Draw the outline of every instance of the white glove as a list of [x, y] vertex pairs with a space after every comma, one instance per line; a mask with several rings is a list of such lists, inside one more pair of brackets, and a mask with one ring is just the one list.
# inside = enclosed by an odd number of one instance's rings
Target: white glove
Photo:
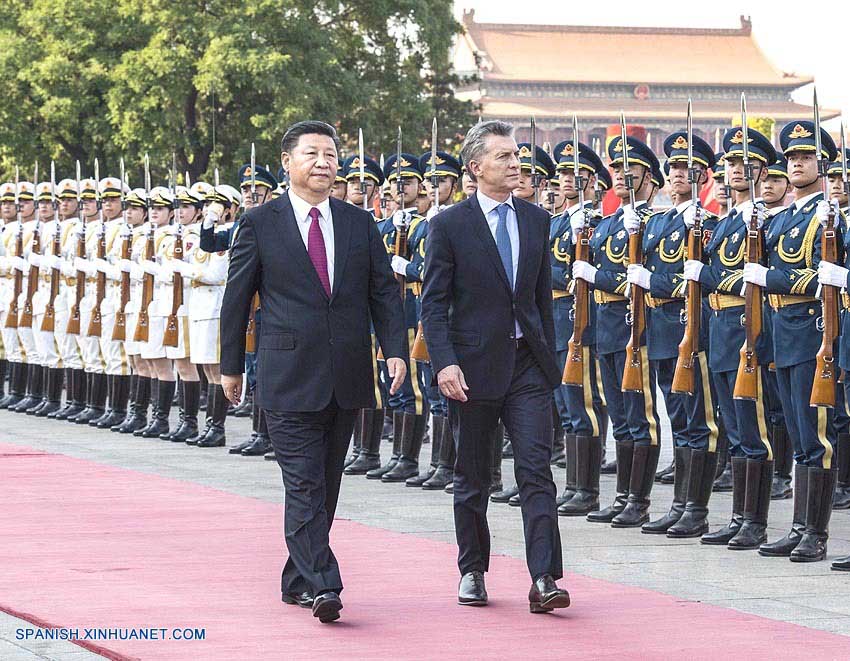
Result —
[[42, 266], [49, 269], [61, 269], [62, 260], [59, 256], [53, 255], [44, 255], [41, 260]]
[[641, 229], [641, 218], [633, 209], [629, 209], [623, 212], [623, 223], [624, 227], [628, 232], [630, 234], [635, 234]]
[[683, 277], [687, 280], [698, 282], [700, 277], [701, 272], [705, 265], [701, 262], [696, 260], [688, 260], [684, 262]]
[[218, 222], [220, 218], [220, 214], [216, 212], [212, 205], [208, 209], [204, 220], [202, 225], [203, 229], [209, 229], [214, 227]]
[[576, 242], [578, 235], [585, 227], [585, 218], [586, 214], [584, 209], [581, 209], [570, 216], [570, 225], [572, 233], [572, 238], [574, 243]]
[[635, 264], [630, 264], [627, 269], [627, 281], [632, 284], [639, 286], [645, 290], [649, 290], [651, 286], [651, 272], [641, 265]]
[[398, 229], [407, 227], [411, 221], [411, 216], [409, 212], [398, 210], [393, 215], [393, 225]]
[[818, 280], [820, 285], [830, 285], [836, 287], [843, 288], [847, 286], [847, 279], [850, 272], [849, 270], [838, 265], [825, 261], [820, 261], [818, 268]]
[[131, 273], [133, 262], [127, 259], [120, 259], [118, 262], [118, 266], [121, 272], [127, 273]]
[[765, 288], [768, 269], [760, 264], [754, 263], [748, 263], [744, 265], [743, 274], [743, 281]]
[[59, 267], [62, 274], [66, 277], [76, 277], [76, 272], [73, 261], [68, 260], [61, 260]]
[[193, 266], [185, 261], [180, 260], [172, 259], [169, 265], [172, 271], [180, 274], [186, 276], [191, 276], [193, 273]]
[[82, 272], [89, 276], [96, 274], [96, 269], [91, 261], [87, 259], [76, 257], [73, 262], [74, 266], [74, 270]]
[[831, 201], [823, 200], [817, 203], [816, 214], [818, 222], [820, 222], [822, 226], [826, 226], [829, 220], [829, 214], [833, 213], [833, 226], [838, 226], [840, 215], [839, 216], [837, 205]]
[[572, 266], [572, 270], [573, 278], [581, 279], [591, 284], [595, 282], [596, 275], [598, 270], [590, 264], [584, 261], [579, 260], [574, 262]]
[[[740, 209], [744, 223], [748, 228], [752, 217], [753, 209], [754, 204], [750, 201], [747, 201], [742, 205]], [[755, 205], [758, 228], [762, 228], [766, 218], [766, 211], [763, 203], [759, 201]]]
[[9, 258], [4, 255], [5, 256], [0, 256], [0, 268], [3, 272], [7, 272], [8, 271], [10, 267]]
[[119, 235], [122, 239], [131, 236], [132, 232], [132, 227], [127, 223], [122, 223], [119, 233]]
[[400, 275], [406, 275], [406, 268], [411, 262], [399, 256], [393, 256], [391, 260], [391, 264], [392, 270], [396, 273]]
[[27, 262], [23, 258], [19, 257], [12, 257], [11, 260], [13, 268], [21, 272], [25, 271], [27, 267]]
[[111, 270], [111, 265], [107, 260], [99, 258], [93, 259], [93, 264], [96, 270], [100, 272], [107, 273]]
[[704, 217], [704, 212], [702, 206], [697, 206], [696, 204], [692, 204], [685, 208], [683, 215], [683, 219], [685, 224], [688, 229], [692, 229], [696, 223], [697, 217], [701, 223]]
[[429, 220], [438, 214], [444, 209], [443, 204], [439, 207], [431, 206], [428, 210], [426, 214], [426, 219]]
[[28, 256], [27, 261], [29, 265], [38, 268], [41, 264], [41, 254], [34, 252], [30, 252]]
[[132, 280], [141, 281], [143, 278], [144, 272], [141, 267], [137, 264], [131, 261], [130, 274]]
[[158, 267], [158, 272], [154, 274], [157, 281], [161, 282], [170, 283], [173, 279], [173, 275], [174, 271], [165, 263], [164, 263]]
[[142, 261], [141, 267], [144, 272], [156, 276], [160, 270], [158, 264], [154, 261], [146, 259]]

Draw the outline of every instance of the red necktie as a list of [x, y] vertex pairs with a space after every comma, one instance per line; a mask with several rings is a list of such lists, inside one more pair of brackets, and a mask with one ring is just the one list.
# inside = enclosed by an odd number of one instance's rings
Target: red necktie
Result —
[[312, 207], [309, 212], [309, 216], [312, 220], [308, 234], [307, 252], [310, 259], [328, 296], [330, 297], [331, 291], [328, 269], [327, 256], [324, 239], [319, 223], [320, 212], [317, 207]]

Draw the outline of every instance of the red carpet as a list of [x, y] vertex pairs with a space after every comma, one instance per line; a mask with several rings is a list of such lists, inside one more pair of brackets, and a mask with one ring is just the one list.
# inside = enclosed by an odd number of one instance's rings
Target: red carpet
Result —
[[808, 659], [847, 658], [850, 646], [844, 637], [573, 574], [566, 578], [574, 605], [559, 615], [530, 616], [524, 600], [529, 580], [522, 560], [496, 557], [487, 579], [492, 605], [483, 609], [460, 608], [452, 602], [457, 583], [454, 546], [338, 520], [332, 536], [346, 584], [341, 622], [322, 626], [307, 611], [279, 602], [279, 573], [284, 556], [280, 506], [187, 483], [11, 445], [0, 445], [0, 481], [3, 504], [0, 514], [0, 609], [42, 625], [73, 627], [204, 627], [205, 641], [99, 641], [88, 647], [111, 658], [233, 660], [322, 657], [345, 658], [566, 658], [597, 659], [672, 658], [706, 659], [733, 655], [750, 660], [799, 657], [804, 644]]

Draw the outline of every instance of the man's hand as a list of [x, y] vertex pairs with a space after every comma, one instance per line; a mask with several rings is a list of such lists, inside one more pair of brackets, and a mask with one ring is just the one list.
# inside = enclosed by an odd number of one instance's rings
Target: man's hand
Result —
[[221, 386], [226, 397], [234, 406], [238, 406], [241, 401], [243, 380], [242, 375], [221, 375]]
[[450, 365], [439, 372], [437, 376], [438, 385], [443, 395], [449, 398], [463, 402], [467, 401], [466, 393], [469, 389], [462, 371], [458, 365]]
[[401, 387], [407, 375], [407, 365], [403, 359], [395, 357], [396, 358], [388, 358], [386, 362], [389, 376], [393, 379], [389, 392], [394, 395]]

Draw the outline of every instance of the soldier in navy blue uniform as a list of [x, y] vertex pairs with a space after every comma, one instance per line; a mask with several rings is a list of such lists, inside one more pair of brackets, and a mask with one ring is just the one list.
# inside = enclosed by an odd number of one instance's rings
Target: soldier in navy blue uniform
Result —
[[[420, 156], [419, 167], [424, 177], [431, 206], [426, 213], [426, 220], [418, 224], [415, 233], [410, 239], [411, 260], [404, 266], [399, 260], [393, 260], [404, 267], [407, 279], [421, 285], [414, 288], [417, 311], [417, 318], [421, 317], [421, 286], [423, 276], [428, 220], [450, 205], [460, 177], [460, 163], [447, 152], [436, 151], [436, 162], [432, 164], [432, 153], [428, 151]], [[421, 388], [427, 398], [432, 418], [431, 460], [427, 469], [406, 480], [406, 486], [421, 487], [426, 490], [443, 490], [452, 481], [455, 457], [454, 441], [448, 419], [447, 403], [436, 384], [430, 362], [411, 358], [411, 362], [416, 362]], [[438, 206], [434, 206], [434, 184], [437, 188]]]
[[821, 257], [821, 232], [825, 222], [840, 224], [840, 214], [836, 211], [831, 219], [831, 204], [823, 199], [817, 161], [824, 157], [832, 160], [836, 154], [835, 145], [826, 131], [821, 130], [823, 154], [816, 154], [814, 126], [812, 122], [802, 120], [787, 124], [780, 133], [780, 144], [788, 162], [789, 179], [794, 187], [795, 201], [784, 211], [773, 218], [765, 236], [767, 266], [751, 263], [745, 264], [743, 276], [745, 282], [764, 287], [773, 310], [772, 325], [774, 346], [782, 349], [774, 353], [779, 394], [795, 453], [794, 516], [791, 531], [779, 541], [760, 546], [761, 555], [789, 557], [793, 562], [810, 562], [825, 559], [829, 521], [836, 478], [834, 457], [835, 433], [832, 410], [824, 407], [811, 407], [809, 403], [815, 372], [815, 358], [822, 340], [821, 307], [816, 295], [819, 286], [817, 270]]
[[[670, 537], [695, 537], [707, 531], [707, 507], [717, 464], [717, 431], [705, 352], [707, 341], [706, 329], [702, 327], [694, 383], [694, 395], [688, 396], [671, 392], [679, 346], [684, 332], [683, 320], [686, 284], [682, 274], [690, 228], [696, 213], [706, 214], [691, 198], [691, 186], [688, 180], [688, 139], [686, 133], [679, 131], [667, 137], [663, 145], [670, 171], [670, 186], [677, 205], [665, 212], [653, 215], [647, 222], [643, 237], [644, 265], [629, 264], [627, 280], [647, 291], [647, 351], [650, 367], [665, 398], [676, 454], [682, 455], [687, 447], [688, 461], [676, 475], [677, 484], [690, 484], [686, 507], [681, 511], [675, 498], [673, 509], [679, 516], [675, 522], [668, 516], [643, 528], [644, 532], [666, 534]], [[659, 446], [635, 447], [629, 505], [621, 516], [621, 524], [640, 525], [648, 520], [648, 503], [657, 465]], [[708, 144], [694, 135], [692, 148], [694, 167], [701, 184], [707, 179], [707, 170], [714, 166], [714, 155]]]
[[[655, 192], [661, 175], [657, 158], [646, 144], [635, 138], [628, 137], [626, 146], [619, 137], [608, 144], [608, 153], [615, 192], [622, 202], [621, 209], [600, 221], [591, 239], [592, 262], [574, 261], [572, 277], [583, 279], [593, 285], [596, 304], [596, 350], [598, 355], [603, 389], [616, 445], [617, 463], [617, 493], [613, 504], [601, 511], [588, 513], [588, 521], [611, 523], [616, 528], [619, 524], [617, 518], [626, 507], [631, 481], [633, 460], [637, 445], [639, 454], [648, 456], [660, 440], [659, 421], [655, 405], [655, 378], [649, 367], [644, 334], [641, 351], [644, 369], [642, 392], [622, 392], [621, 385], [626, 359], [626, 347], [630, 338], [627, 270], [629, 231], [635, 231], [653, 213], [648, 202]], [[623, 147], [629, 150], [630, 171], [633, 176], [636, 209], [631, 208], [623, 163]]]
[[[344, 472], [348, 475], [363, 475], [372, 470], [380, 468], [380, 444], [386, 407], [388, 403], [388, 395], [385, 381], [378, 377], [377, 348], [374, 332], [372, 332], [373, 356], [373, 368], [375, 372], [375, 396], [376, 406], [372, 409], [361, 409], [355, 428], [352, 454], [347, 458]], [[343, 173], [347, 186], [346, 201], [359, 208], [363, 208], [364, 193], [361, 189], [360, 173], [361, 167], [360, 155], [355, 155], [346, 159], [343, 164]], [[363, 158], [363, 179], [366, 201], [366, 209], [374, 215], [373, 202], [384, 181], [384, 176], [378, 163], [367, 155]]]
[[[409, 347], [413, 344], [418, 323], [416, 296], [414, 290], [421, 291], [421, 281], [411, 281], [406, 270], [412, 256], [411, 247], [417, 242], [417, 235], [423, 230], [417, 226], [425, 221], [424, 217], [417, 213], [416, 202], [423, 179], [417, 157], [403, 152], [398, 159], [396, 153], [385, 161], [383, 174], [399, 207], [389, 218], [379, 221], [378, 226], [394, 271], [405, 278], [404, 293], [404, 305]], [[367, 479], [379, 479], [385, 482], [403, 482], [409, 478], [418, 475], [418, 459], [425, 433], [428, 410], [414, 362], [407, 375], [404, 383], [397, 393], [388, 398], [389, 407], [393, 413], [393, 450], [389, 462], [366, 473]], [[394, 255], [397, 230], [402, 227], [406, 227], [408, 239], [407, 252], [403, 255]], [[392, 380], [384, 372], [383, 379], [387, 384]], [[386, 365], [382, 360], [381, 370], [386, 373]], [[396, 166], [397, 159], [400, 164], [400, 176]]]
[[[739, 351], [747, 336], [741, 321], [744, 313], [743, 274], [746, 252], [747, 224], [753, 212], [748, 183], [744, 175], [742, 130], [736, 126], [724, 134], [724, 160], [735, 205], [717, 224], [705, 248], [705, 262], [686, 261], [684, 271], [685, 279], [701, 282], [712, 312], [709, 321], [710, 346], [709, 365], [714, 381], [714, 387], [729, 443], [733, 504], [730, 522], [718, 530], [701, 536], [704, 544], [727, 545], [732, 549], [755, 549], [766, 539], [765, 535], [773, 470], [773, 457], [768, 435], [768, 409], [764, 383], [768, 373], [767, 367], [772, 357], [768, 348], [770, 335], [762, 334], [757, 348], [761, 370], [759, 376], [759, 396], [756, 401], [733, 399], [739, 360]], [[749, 130], [749, 150], [757, 195], [768, 173], [768, 166], [776, 160], [776, 152], [768, 139], [755, 130]], [[676, 483], [674, 502], [668, 517], [675, 518], [684, 509], [684, 480]], [[691, 450], [683, 449], [676, 454], [677, 468], [688, 461]], [[764, 206], [757, 197], [756, 212], [762, 223], [767, 215]]]
[[[585, 376], [581, 386], [560, 385], [554, 392], [558, 416], [555, 432], [555, 443], [565, 447], [566, 487], [558, 500], [559, 514], [565, 516], [584, 515], [598, 508], [599, 483], [602, 453], [602, 438], [605, 428], [598, 383], [599, 379], [594, 348], [594, 312], [592, 300], [588, 308], [588, 325], [581, 338]], [[575, 301], [570, 264], [575, 259], [576, 234], [584, 227], [595, 228], [602, 216], [594, 210], [596, 179], [605, 166], [592, 149], [583, 143], [578, 143], [578, 157], [584, 205], [580, 207], [579, 192], [574, 172], [575, 154], [573, 141], [565, 141], [556, 145], [554, 153], [558, 160], [559, 186], [566, 199], [564, 214], [553, 216], [550, 232], [553, 308], [557, 356], [560, 370], [564, 370], [574, 326], [574, 311]]]

